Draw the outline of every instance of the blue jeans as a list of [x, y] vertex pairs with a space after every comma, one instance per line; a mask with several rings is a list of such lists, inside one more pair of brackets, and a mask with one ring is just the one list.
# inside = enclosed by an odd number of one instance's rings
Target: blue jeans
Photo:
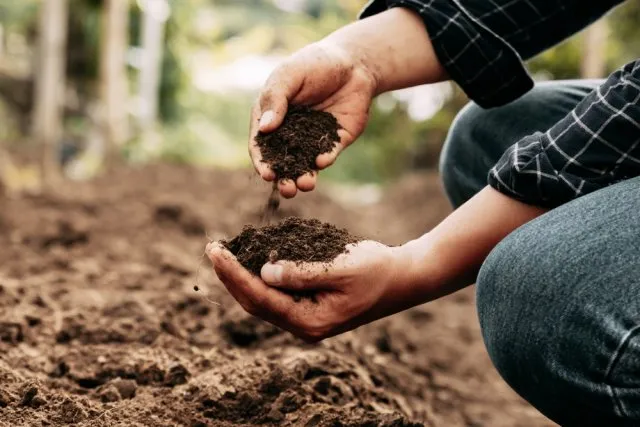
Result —
[[[634, 178], [587, 195], [555, 209], [512, 232], [487, 257], [477, 279], [477, 305], [483, 336], [489, 355], [500, 374], [513, 389], [549, 418], [563, 426], [596, 426], [601, 427], [640, 426], [640, 178]], [[599, 83], [594, 81], [566, 81], [541, 84], [519, 100], [499, 108], [484, 110], [472, 104], [463, 109], [452, 126], [442, 154], [441, 172], [447, 194], [455, 207], [463, 203], [486, 185], [486, 174], [507, 147], [523, 136], [538, 130], [545, 131], [568, 112]]]

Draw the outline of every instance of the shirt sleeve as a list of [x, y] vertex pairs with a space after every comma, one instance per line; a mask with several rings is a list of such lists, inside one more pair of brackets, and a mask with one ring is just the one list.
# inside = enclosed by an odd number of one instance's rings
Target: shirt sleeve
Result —
[[418, 13], [424, 21], [434, 47], [435, 53], [451, 78], [458, 83], [468, 96], [480, 106], [486, 108], [502, 105], [518, 98], [533, 87], [533, 82], [521, 61], [544, 50], [585, 27], [623, 0], [583, 1], [579, 0], [372, 0], [361, 13], [362, 19], [392, 7], [405, 7]]
[[545, 133], [536, 133], [522, 139], [508, 149], [489, 174], [489, 185], [503, 193], [529, 204], [552, 208], [578, 197], [623, 180], [640, 175], [640, 60], [636, 60], [616, 71], [600, 86], [588, 95], [565, 117]]

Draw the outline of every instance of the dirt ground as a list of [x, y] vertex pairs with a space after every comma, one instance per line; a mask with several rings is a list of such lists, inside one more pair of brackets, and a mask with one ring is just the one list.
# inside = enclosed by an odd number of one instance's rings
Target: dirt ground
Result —
[[[121, 171], [87, 184], [70, 184], [57, 195], [0, 199], [0, 426], [214, 426], [257, 425], [302, 426], [360, 426], [533, 427], [553, 425], [509, 390], [494, 370], [483, 347], [476, 318], [473, 288], [315, 345], [308, 345], [244, 313], [216, 279], [208, 263], [201, 263], [206, 240], [234, 236], [244, 224], [258, 222], [270, 189], [248, 172], [208, 171], [172, 166], [155, 166]], [[381, 202], [367, 208], [343, 207], [319, 191], [282, 203], [282, 215], [295, 214], [330, 221], [355, 233], [392, 244], [422, 235], [449, 210], [433, 175], [413, 175], [391, 187]], [[197, 281], [201, 292], [192, 290]]]

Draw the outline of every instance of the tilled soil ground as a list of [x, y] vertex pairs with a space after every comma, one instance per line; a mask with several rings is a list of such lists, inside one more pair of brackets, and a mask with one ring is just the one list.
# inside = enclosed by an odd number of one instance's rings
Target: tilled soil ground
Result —
[[[258, 224], [270, 189], [247, 172], [203, 171], [173, 166], [157, 166], [119, 171], [88, 184], [70, 184], [55, 195], [0, 199], [0, 426], [226, 426], [245, 425], [314, 426], [444, 426], [531, 427], [552, 425], [509, 390], [493, 369], [483, 347], [474, 310], [473, 288], [315, 345], [308, 345], [244, 313], [219, 283], [201, 256], [207, 240], [235, 236], [246, 223]], [[395, 244], [420, 235], [445, 215], [448, 209], [434, 175], [415, 175], [396, 184], [379, 204], [359, 209], [342, 207], [318, 191], [283, 203], [280, 214], [313, 217], [347, 228], [352, 233]]]

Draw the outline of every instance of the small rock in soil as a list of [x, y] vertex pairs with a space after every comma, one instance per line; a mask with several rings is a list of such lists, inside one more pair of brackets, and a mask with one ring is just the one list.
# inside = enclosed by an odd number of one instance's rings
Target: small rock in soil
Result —
[[170, 366], [165, 378], [165, 385], [172, 387], [178, 385], [185, 384], [187, 381], [187, 379], [190, 375], [189, 371], [180, 363], [176, 363]]
[[163, 383], [165, 378], [165, 373], [156, 363], [152, 363], [141, 367], [140, 372], [137, 377], [137, 381], [139, 384], [146, 385], [154, 384]]
[[121, 400], [121, 397], [116, 387], [112, 384], [107, 384], [100, 387], [97, 391], [97, 395], [101, 401], [107, 403], [111, 402], [115, 402]]
[[120, 396], [124, 399], [129, 399], [135, 397], [137, 388], [137, 384], [135, 380], [131, 380], [118, 378], [111, 381], [110, 384], [115, 388], [116, 388]]
[[23, 396], [21, 403], [22, 406], [27, 406], [37, 394], [38, 390], [36, 386], [32, 385], [27, 385], [29, 386], [26, 386], [24, 391]]
[[71, 399], [67, 398], [61, 403], [59, 411], [59, 419], [62, 423], [74, 425], [85, 420], [88, 416], [87, 412], [80, 404], [76, 402]]
[[0, 389], [0, 408], [4, 408], [10, 404], [12, 400], [10, 395], [4, 390]]
[[0, 341], [12, 344], [17, 344], [23, 341], [24, 337], [22, 324], [14, 322], [0, 322]]
[[317, 170], [316, 159], [318, 155], [331, 152], [340, 140], [338, 133], [340, 127], [335, 117], [331, 113], [313, 110], [305, 106], [291, 105], [282, 123], [278, 129], [270, 133], [259, 132], [255, 139], [262, 156], [262, 161], [269, 165], [278, 179], [293, 179], [312, 171]]

